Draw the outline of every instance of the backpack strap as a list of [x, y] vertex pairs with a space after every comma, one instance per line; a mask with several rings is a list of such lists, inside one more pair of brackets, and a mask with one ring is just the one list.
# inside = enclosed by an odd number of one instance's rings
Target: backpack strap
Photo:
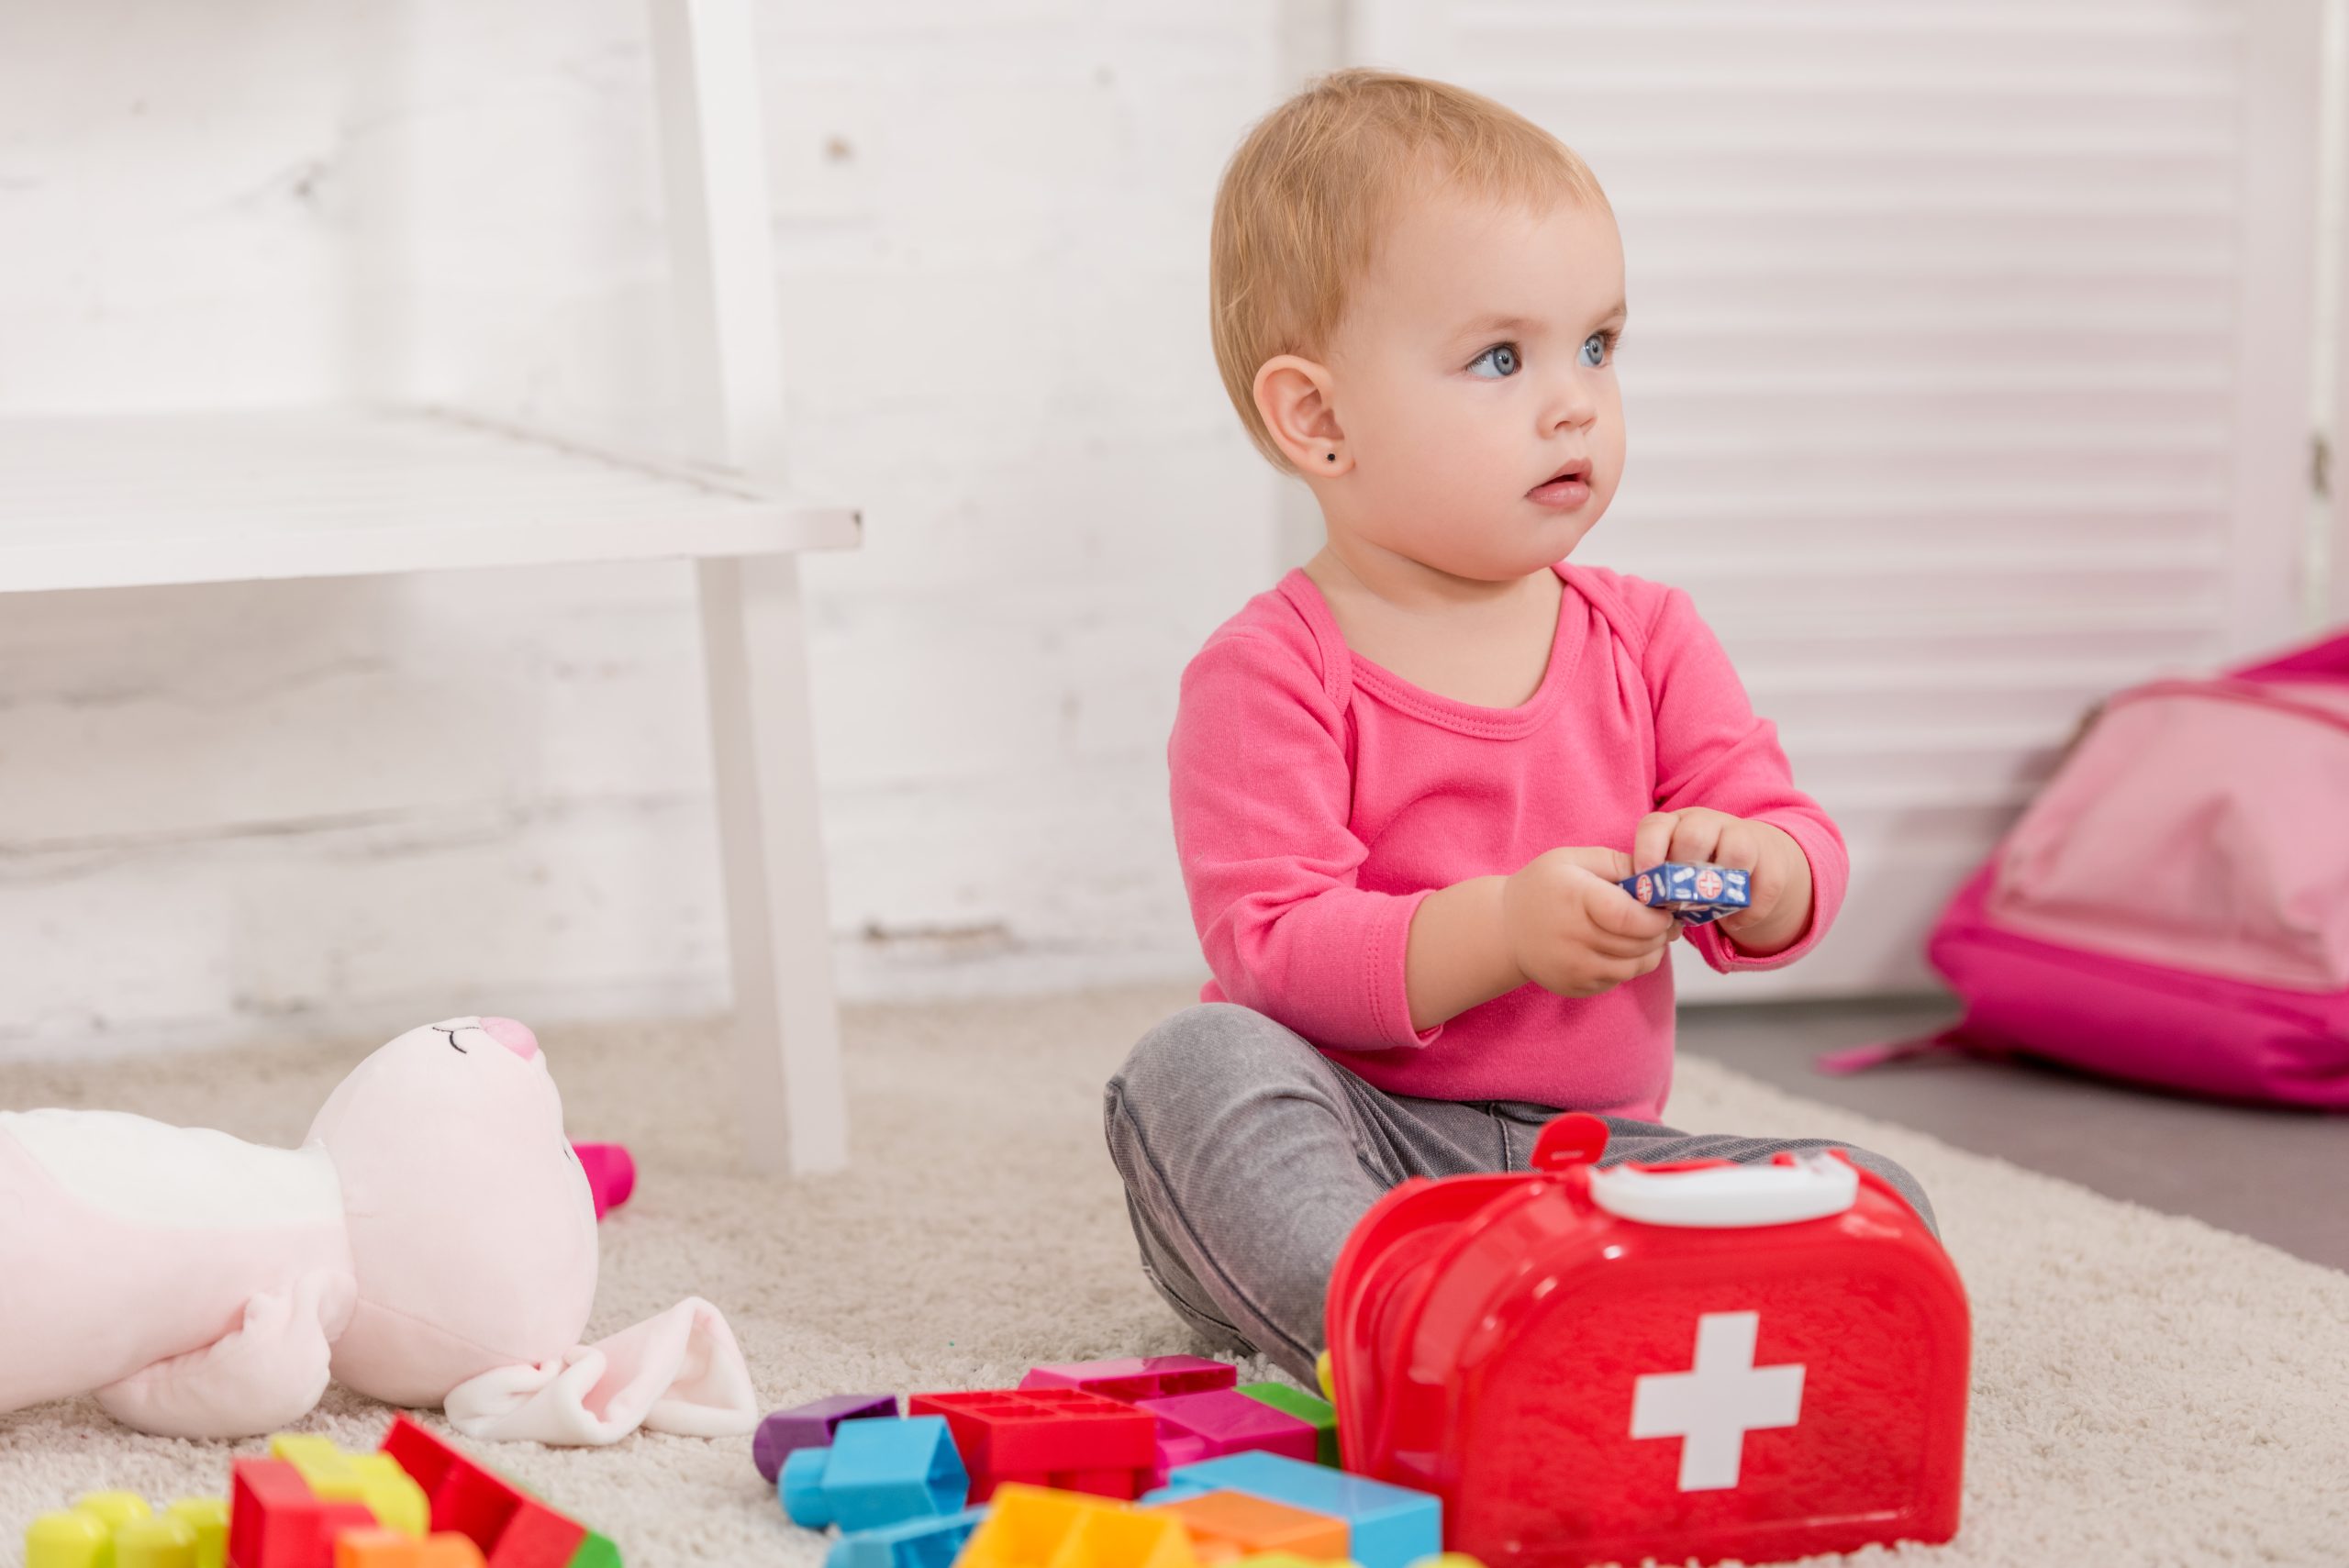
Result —
[[1820, 1054], [1813, 1059], [1813, 1070], [1826, 1076], [1847, 1076], [1894, 1062], [1943, 1054], [1963, 1053], [2004, 1059], [2012, 1057], [2013, 1051], [1967, 1032], [1961, 1023], [1930, 1035], [1905, 1040], [1857, 1047]]

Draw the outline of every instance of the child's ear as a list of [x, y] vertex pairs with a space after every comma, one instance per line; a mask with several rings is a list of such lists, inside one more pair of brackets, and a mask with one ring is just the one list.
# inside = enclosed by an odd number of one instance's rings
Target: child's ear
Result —
[[1326, 366], [1295, 354], [1283, 354], [1264, 361], [1256, 373], [1252, 387], [1255, 405], [1273, 440], [1296, 472], [1307, 477], [1337, 475], [1351, 470], [1353, 459], [1330, 400], [1332, 379]]

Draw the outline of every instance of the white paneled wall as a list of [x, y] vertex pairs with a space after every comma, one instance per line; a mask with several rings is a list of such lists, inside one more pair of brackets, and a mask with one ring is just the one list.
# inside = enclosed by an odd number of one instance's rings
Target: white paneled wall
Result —
[[[1181, 662], [1297, 545], [1300, 518], [1241, 438], [1213, 374], [1205, 331], [1205, 221], [1222, 158], [1300, 66], [1367, 57], [1497, 92], [1574, 140], [1609, 185], [1631, 248], [1630, 479], [1589, 556], [1690, 586], [1855, 848], [1855, 901], [1826, 953], [1738, 994], [1915, 983], [1917, 940], [1940, 895], [1989, 841], [2089, 699], [2117, 683], [2288, 632], [2305, 385], [2309, 53], [2316, 0], [776, 0], [761, 7], [796, 483], [864, 508], [865, 549], [809, 562], [819, 757], [845, 990], [853, 996], [1056, 984], [1197, 970], [1165, 822], [1163, 749]], [[0, 602], [0, 1054], [405, 1024], [474, 1006], [550, 1018], [721, 1005], [723, 953], [690, 579], [666, 566], [26, 597]], [[396, 393], [651, 448], [670, 439], [674, 401], [645, 19], [636, 0], [374, 0], [360, 5], [0, 2], [0, 412], [274, 405]]]
[[1355, 57], [1450, 76], [1509, 102], [1577, 147], [1610, 193], [1626, 243], [1631, 318], [1620, 361], [1631, 452], [1618, 503], [1577, 556], [1685, 585], [1724, 639], [1761, 711], [1777, 719], [1799, 779], [1835, 815], [1854, 851], [1852, 898], [1833, 940], [1802, 967], [1731, 982], [1685, 964], [1686, 995], [1754, 995], [1923, 983], [1922, 940], [1942, 902], [2037, 784], [2088, 706], [2117, 685], [2293, 638], [2299, 630], [2306, 514], [2318, 8], [2315, 0], [1364, 0]]
[[[1275, 28], [1252, 0], [1138, 9], [1085, 3], [803, 2], [761, 8], [798, 484], [863, 506], [865, 549], [810, 563], [819, 754], [845, 984], [852, 995], [1081, 982], [1197, 968], [1164, 818], [1163, 742], [1181, 661], [1273, 570], [1273, 486], [1224, 406], [1204, 333], [1205, 217], [1215, 176], [1240, 128], [1276, 95]], [[0, 1052], [384, 1028], [475, 1006], [541, 1018], [722, 1004], [723, 949], [690, 577], [671, 566], [18, 597], [0, 603]], [[398, 392], [648, 447], [671, 431], [663, 249], [644, 15], [630, 0], [410, 0], [351, 7], [117, 0], [84, 7], [9, 6], [0, 62], [0, 411], [252, 406]]]

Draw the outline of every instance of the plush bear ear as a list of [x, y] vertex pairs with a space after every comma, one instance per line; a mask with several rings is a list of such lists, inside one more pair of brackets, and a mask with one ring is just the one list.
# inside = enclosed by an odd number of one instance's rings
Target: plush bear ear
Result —
[[442, 1403], [452, 1427], [468, 1437], [491, 1440], [527, 1440], [570, 1446], [610, 1444], [638, 1429], [709, 1438], [748, 1435], [761, 1414], [746, 1362], [727, 1324], [715, 1307], [696, 1296], [591, 1346], [575, 1346], [556, 1359], [495, 1369], [460, 1384]]

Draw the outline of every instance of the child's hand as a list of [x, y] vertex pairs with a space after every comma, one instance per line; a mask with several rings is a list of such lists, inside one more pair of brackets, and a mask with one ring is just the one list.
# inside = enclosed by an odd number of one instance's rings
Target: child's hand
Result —
[[1640, 904], [1616, 884], [1633, 871], [1622, 851], [1575, 846], [1546, 851], [1507, 878], [1502, 894], [1503, 928], [1511, 958], [1528, 979], [1556, 995], [1576, 997], [1594, 995], [1654, 970], [1663, 961], [1667, 944], [1678, 936], [1678, 924], [1668, 913]]
[[1708, 808], [1695, 807], [1647, 815], [1637, 827], [1632, 858], [1636, 871], [1666, 862], [1704, 862], [1751, 873], [1751, 906], [1722, 918], [1717, 925], [1746, 953], [1765, 957], [1791, 946], [1809, 924], [1813, 899], [1809, 861], [1792, 837], [1774, 826]]

